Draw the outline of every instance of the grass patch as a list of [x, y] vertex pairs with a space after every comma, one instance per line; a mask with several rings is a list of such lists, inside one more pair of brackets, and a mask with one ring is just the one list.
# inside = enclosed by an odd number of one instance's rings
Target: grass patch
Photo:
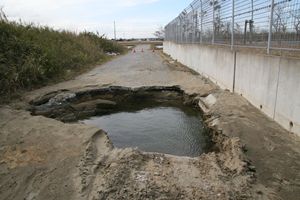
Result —
[[57, 31], [48, 27], [39, 27], [32, 24], [26, 24], [8, 21], [3, 13], [0, 13], [0, 91], [1, 99], [13, 97], [17, 91], [28, 90], [70, 78], [75, 75], [88, 69], [93, 65], [105, 62], [109, 59], [105, 52], [125, 53], [126, 49], [121, 45], [109, 40], [98, 34], [87, 32], [76, 34], [72, 32], [64, 31]]

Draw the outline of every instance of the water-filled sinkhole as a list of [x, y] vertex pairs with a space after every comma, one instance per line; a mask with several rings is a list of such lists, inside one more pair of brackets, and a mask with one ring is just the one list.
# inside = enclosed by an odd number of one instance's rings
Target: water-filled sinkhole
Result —
[[120, 148], [130, 147], [137, 148], [146, 152], [153, 152], [170, 154], [174, 155], [195, 157], [209, 151], [212, 145], [209, 135], [196, 101], [192, 97], [185, 95], [183, 91], [176, 87], [146, 87], [135, 89], [114, 87], [81, 92], [74, 94], [52, 94], [46, 99], [40, 99], [32, 104], [36, 104], [32, 110], [34, 115], [42, 115], [60, 120], [66, 122], [77, 122], [95, 126], [105, 131], [115, 147]]
[[106, 131], [114, 146], [119, 148], [130, 147], [136, 147], [143, 151], [164, 153], [182, 156], [198, 156], [208, 150], [208, 135], [202, 121], [200, 113], [192, 108], [185, 106], [176, 107], [172, 106], [157, 106], [159, 107], [145, 108], [135, 111], [125, 111], [99, 116], [94, 116], [88, 119], [82, 120], [83, 123], [96, 126]]

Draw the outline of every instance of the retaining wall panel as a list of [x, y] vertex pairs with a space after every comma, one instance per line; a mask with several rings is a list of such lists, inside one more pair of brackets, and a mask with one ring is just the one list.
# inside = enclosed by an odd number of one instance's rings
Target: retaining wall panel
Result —
[[[292, 132], [300, 134], [300, 60], [296, 59], [282, 58], [280, 62], [280, 71], [278, 89], [276, 108], [275, 116], [275, 120], [277, 121], [284, 127]], [[289, 126], [291, 121], [293, 123], [293, 127]]]
[[276, 100], [277, 86], [280, 58], [278, 57], [265, 56], [252, 54], [237, 53], [236, 60], [236, 69], [235, 92], [241, 94], [247, 99], [255, 106], [260, 109], [270, 117], [274, 119], [275, 103]]

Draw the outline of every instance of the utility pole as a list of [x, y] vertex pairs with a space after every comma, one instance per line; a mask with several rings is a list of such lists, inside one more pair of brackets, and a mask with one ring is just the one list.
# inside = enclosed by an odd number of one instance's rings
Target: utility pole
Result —
[[114, 20], [114, 38], [116, 42], [116, 24]]

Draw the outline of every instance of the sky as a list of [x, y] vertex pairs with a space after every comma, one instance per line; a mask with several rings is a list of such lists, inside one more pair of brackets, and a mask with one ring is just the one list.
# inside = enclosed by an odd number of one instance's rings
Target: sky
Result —
[[173, 19], [178, 16], [181, 11], [188, 6], [191, 0], [107, 0], [0, 0], [0, 7], [2, 7], [9, 20], [19, 21], [20, 19], [24, 22], [29, 23], [33, 23], [37, 25], [46, 25], [58, 30], [66, 29], [72, 31], [80, 32], [85, 30], [94, 32], [98, 31], [100, 34], [104, 34], [109, 38], [113, 38], [114, 34], [114, 21], [116, 22], [117, 38], [137, 38], [154, 37], [153, 33], [161, 27], [166, 25]]

